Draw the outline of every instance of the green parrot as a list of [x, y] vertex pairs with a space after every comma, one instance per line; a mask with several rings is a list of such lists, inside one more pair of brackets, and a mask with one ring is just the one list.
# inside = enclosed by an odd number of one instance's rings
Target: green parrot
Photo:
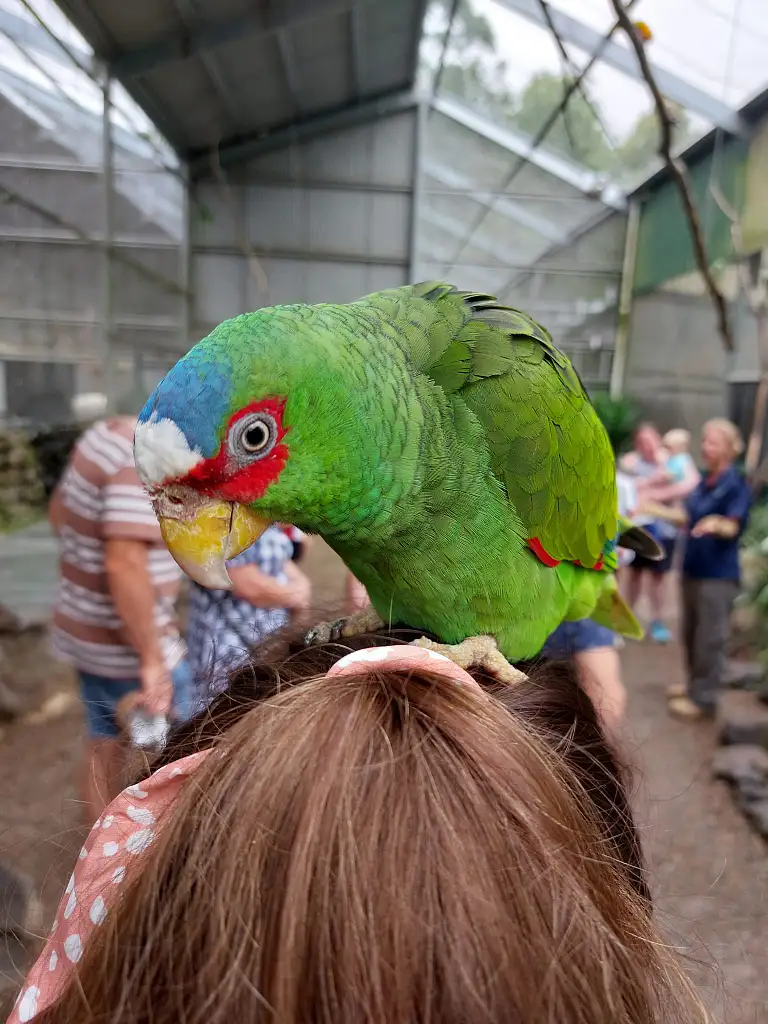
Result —
[[461, 291], [445, 283], [429, 282], [375, 293], [350, 304], [289, 305], [267, 308], [226, 321], [190, 350], [158, 385], [140, 415], [135, 437], [136, 466], [152, 497], [168, 547], [183, 569], [203, 586], [231, 587], [224, 562], [252, 543], [270, 522], [290, 523], [323, 537], [365, 586], [380, 620], [434, 633], [449, 645], [477, 636], [492, 637], [508, 662], [532, 658], [561, 620], [589, 617], [629, 636], [642, 636], [639, 626], [619, 596], [614, 575], [619, 524], [613, 453], [607, 436], [569, 359], [554, 346], [548, 332], [524, 313], [501, 305], [491, 296]]

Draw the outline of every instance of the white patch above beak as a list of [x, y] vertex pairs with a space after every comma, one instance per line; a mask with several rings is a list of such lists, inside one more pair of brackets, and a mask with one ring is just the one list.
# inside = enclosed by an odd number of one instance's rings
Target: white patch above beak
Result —
[[148, 421], [139, 423], [136, 428], [134, 439], [134, 454], [137, 471], [146, 488], [154, 488], [167, 481], [185, 477], [204, 457], [198, 449], [191, 449], [185, 436], [175, 422], [166, 418], [157, 420], [152, 418]]

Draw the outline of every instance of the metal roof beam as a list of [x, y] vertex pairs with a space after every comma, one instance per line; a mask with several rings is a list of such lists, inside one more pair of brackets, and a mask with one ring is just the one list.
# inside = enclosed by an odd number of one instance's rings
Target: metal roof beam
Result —
[[[222, 45], [247, 38], [270, 36], [301, 23], [348, 11], [358, 4], [375, 2], [373, 0], [286, 0], [278, 5], [254, 5], [255, 9], [247, 14], [211, 20], [186, 32], [172, 34], [141, 47], [115, 56], [110, 62], [110, 70], [116, 77], [124, 79], [146, 74], [158, 68], [193, 56]], [[267, 6], [267, 14], [260, 9]]]
[[[666, 70], [651, 62], [656, 80], [665, 97], [733, 134], [746, 133], [747, 127], [740, 115], [728, 105], [674, 73]], [[634, 54], [630, 49], [612, 40], [605, 42], [603, 35], [580, 21], [558, 10], [549, 3], [549, 9], [554, 27], [562, 40], [578, 47], [589, 55], [600, 49], [600, 62], [612, 67], [637, 81], [644, 82]], [[546, 17], [539, 0], [498, 0], [502, 5], [512, 12], [520, 15], [549, 31]]]
[[609, 182], [605, 176], [579, 166], [540, 147], [534, 147], [527, 137], [506, 127], [502, 127], [464, 105], [452, 99], [438, 98], [432, 104], [436, 111], [512, 153], [527, 160], [534, 166], [571, 186], [576, 190], [618, 210], [625, 209], [626, 199], [621, 189]]
[[[278, 128], [267, 134], [261, 132], [253, 136], [222, 143], [216, 150], [218, 161], [221, 166], [253, 159], [266, 153], [271, 152], [335, 131], [341, 130], [413, 109], [417, 106], [417, 101], [412, 92], [395, 91], [365, 102], [348, 105], [327, 114], [314, 116]], [[189, 162], [190, 172], [193, 177], [200, 177], [210, 170], [211, 152], [206, 150], [192, 154]]]
[[[611, 210], [602, 210], [572, 230], [562, 244], [554, 243], [545, 250], [536, 260], [531, 262], [528, 268], [511, 276], [505, 284], [505, 289], [509, 290], [513, 287], [518, 285], [520, 281], [548, 271], [548, 267], [541, 265], [543, 260], [549, 258], [575, 242], [608, 219], [616, 214]], [[621, 276], [621, 267], [617, 267], [616, 272], [617, 276]]]
[[[426, 174], [444, 185], [462, 192], [469, 198], [489, 208], [493, 207], [495, 211], [543, 236], [544, 240], [561, 245], [567, 238], [567, 233], [550, 221], [529, 209], [524, 204], [503, 198], [499, 199], [477, 190], [476, 186], [471, 179], [441, 164], [428, 161], [424, 168]], [[482, 244], [474, 240], [473, 245], [478, 248], [487, 248]]]

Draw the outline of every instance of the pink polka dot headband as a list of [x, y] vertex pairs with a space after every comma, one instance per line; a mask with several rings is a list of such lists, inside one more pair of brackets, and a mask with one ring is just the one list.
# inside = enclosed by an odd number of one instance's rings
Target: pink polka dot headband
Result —
[[353, 652], [340, 659], [326, 672], [326, 678], [357, 675], [369, 671], [380, 669], [391, 671], [407, 671], [421, 670], [450, 679], [458, 685], [465, 686], [478, 692], [482, 692], [478, 683], [469, 673], [445, 656], [435, 651], [410, 645], [403, 644], [390, 646], [373, 647]]

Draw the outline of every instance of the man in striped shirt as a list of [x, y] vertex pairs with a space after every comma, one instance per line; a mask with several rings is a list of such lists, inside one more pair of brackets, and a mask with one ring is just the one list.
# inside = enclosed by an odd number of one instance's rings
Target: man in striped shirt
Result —
[[133, 417], [118, 417], [91, 425], [78, 442], [51, 502], [50, 520], [60, 539], [60, 583], [53, 616], [52, 641], [54, 653], [77, 668], [89, 735], [84, 791], [86, 809], [94, 821], [114, 794], [113, 787], [126, 757], [115, 718], [116, 705], [127, 695], [136, 692], [138, 700], [150, 714], [169, 713], [173, 696], [172, 675], [186, 652], [178, 632], [175, 609], [180, 573], [163, 543], [151, 504], [135, 471], [132, 442], [136, 421]]

